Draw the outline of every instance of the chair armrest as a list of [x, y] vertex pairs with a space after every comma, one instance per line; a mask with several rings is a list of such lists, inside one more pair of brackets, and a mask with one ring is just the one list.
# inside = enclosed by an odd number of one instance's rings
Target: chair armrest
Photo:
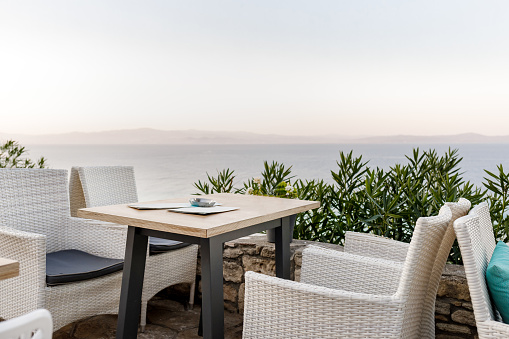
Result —
[[300, 281], [304, 283], [353, 292], [364, 293], [377, 293], [391, 295], [395, 293], [398, 287], [402, 270], [403, 270], [403, 264], [398, 262], [355, 255], [315, 246], [309, 246], [303, 252], [303, 260]]
[[119, 259], [123, 259], [125, 255], [125, 249], [127, 233], [127, 226], [86, 219], [69, 217], [69, 229], [67, 234], [66, 245], [67, 249], [77, 249], [92, 254], [105, 257]]
[[480, 322], [476, 322], [479, 337], [492, 338], [509, 338], [509, 325], [504, 323], [491, 320]]
[[247, 271], [245, 275], [245, 289], [243, 338], [327, 338], [334, 337], [342, 333], [349, 337], [362, 338], [378, 338], [397, 337], [397, 333], [401, 326], [403, 311], [403, 301], [394, 296], [373, 295], [336, 290], [282, 279]]
[[344, 252], [370, 257], [396, 261], [401, 262], [405, 261], [409, 245], [410, 244], [378, 236], [373, 234], [354, 232], [347, 231], [345, 235], [345, 243]]
[[22, 231], [4, 226], [0, 226], [0, 257], [11, 259], [19, 262], [19, 276], [12, 278], [0, 281], [0, 288], [2, 295], [0, 306], [0, 317], [7, 319], [27, 313], [33, 310], [44, 306], [44, 294], [46, 271], [46, 236], [39, 234]]

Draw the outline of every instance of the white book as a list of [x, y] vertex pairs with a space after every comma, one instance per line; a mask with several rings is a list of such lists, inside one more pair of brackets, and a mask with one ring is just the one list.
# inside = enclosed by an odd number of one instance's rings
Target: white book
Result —
[[152, 203], [148, 204], [132, 204], [128, 205], [129, 207], [140, 210], [149, 210], [166, 209], [170, 209], [181, 208], [190, 207], [192, 206], [188, 203]]
[[171, 209], [167, 210], [170, 212], [174, 212], [192, 214], [196, 214], [203, 215], [219, 213], [231, 211], [236, 210], [239, 208], [237, 207], [230, 207], [214, 206], [212, 207], [190, 207]]

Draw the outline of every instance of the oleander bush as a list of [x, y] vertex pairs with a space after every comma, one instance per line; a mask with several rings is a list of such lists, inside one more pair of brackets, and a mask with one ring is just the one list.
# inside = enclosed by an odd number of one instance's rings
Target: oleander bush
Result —
[[19, 144], [18, 142], [12, 140], [8, 140], [2, 145], [0, 145], [0, 168], [45, 168], [46, 159], [42, 157], [34, 162], [30, 159], [25, 157], [27, 153], [27, 149]]
[[[502, 165], [498, 165], [498, 173], [487, 172], [483, 184], [484, 188], [480, 188], [463, 179], [460, 164], [463, 159], [459, 157], [457, 149], [450, 149], [441, 156], [435, 150], [421, 151], [415, 148], [405, 164], [396, 164], [387, 170], [369, 167], [369, 161], [363, 161], [362, 156], [354, 157], [353, 152], [345, 153], [340, 151], [336, 169], [331, 170], [331, 178], [308, 180], [295, 179], [291, 172], [292, 166], [288, 167], [277, 162], [265, 162], [260, 178], [251, 178], [237, 189], [234, 184], [235, 172], [229, 169], [218, 171], [217, 176], [207, 174], [208, 182], [198, 182], [194, 184], [200, 193], [209, 194], [219, 192], [266, 195], [321, 201], [320, 208], [302, 213], [298, 215], [294, 232], [294, 238], [339, 244], [343, 244], [346, 231], [371, 233], [406, 242], [410, 241], [416, 220], [422, 216], [436, 215], [441, 207], [446, 201], [456, 201], [461, 197], [468, 199], [475, 205], [483, 201], [489, 202], [496, 238], [505, 241], [509, 240], [509, 173], [504, 172]], [[461, 263], [460, 250], [455, 242], [449, 258], [450, 262]], [[291, 194], [285, 194], [294, 189]]]

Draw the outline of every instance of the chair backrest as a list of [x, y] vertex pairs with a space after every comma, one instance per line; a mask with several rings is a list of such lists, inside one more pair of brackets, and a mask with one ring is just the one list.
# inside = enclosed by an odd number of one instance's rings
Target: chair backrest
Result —
[[53, 252], [63, 249], [69, 215], [69, 202], [67, 190], [67, 171], [52, 169], [0, 169], [0, 226], [5, 226], [23, 231], [46, 235], [46, 252]]
[[417, 220], [404, 264], [399, 286], [396, 295], [406, 300], [404, 311], [404, 318], [402, 326], [402, 331], [403, 337], [417, 337], [420, 329], [420, 319], [422, 315], [422, 304], [427, 295], [428, 286], [438, 252], [452, 216], [451, 209], [447, 206], [443, 206], [440, 210], [438, 216], [422, 217]]
[[483, 245], [486, 251], [488, 262], [491, 260], [491, 257], [496, 246], [496, 242], [493, 230], [493, 226], [490, 214], [489, 207], [488, 203], [484, 202], [478, 205], [477, 205], [471, 210], [470, 214], [479, 216], [480, 229], [481, 237]]
[[78, 209], [82, 208], [86, 208], [86, 204], [83, 189], [80, 178], [79, 179], [78, 167], [72, 167], [70, 172], [69, 185], [70, 215], [77, 218], [77, 213]]
[[47, 309], [39, 309], [29, 313], [0, 323], [0, 338], [5, 339], [17, 339], [21, 338], [26, 339], [52, 339], [53, 326], [51, 314]]
[[481, 218], [486, 222], [486, 217], [483, 204], [473, 208], [467, 216], [460, 218], [454, 223], [454, 227], [461, 253], [475, 316], [476, 322], [482, 322], [488, 320], [497, 320], [498, 317], [491, 302], [485, 277], [487, 267], [493, 251], [492, 246], [487, 239], [485, 239], [487, 223], [481, 225]]
[[434, 337], [435, 329], [435, 304], [436, 296], [443, 271], [450, 253], [453, 244], [456, 237], [453, 226], [454, 221], [459, 218], [466, 215], [471, 207], [471, 202], [461, 197], [458, 202], [447, 202], [445, 205], [449, 207], [452, 213], [452, 217], [448, 225], [447, 230], [441, 242], [439, 250], [438, 250], [432, 272], [429, 279], [427, 295], [424, 304], [423, 314], [421, 320], [421, 334], [426, 333], [430, 337]]
[[71, 170], [70, 185], [69, 185], [71, 205], [71, 215], [76, 216], [76, 211], [80, 208], [93, 207], [137, 202], [138, 198], [134, 173], [134, 168], [130, 166], [96, 166], [92, 167], [73, 167]]

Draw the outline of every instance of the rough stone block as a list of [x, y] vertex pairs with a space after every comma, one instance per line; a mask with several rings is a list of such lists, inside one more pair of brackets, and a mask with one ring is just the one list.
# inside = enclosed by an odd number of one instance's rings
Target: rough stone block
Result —
[[243, 262], [243, 266], [245, 271], [253, 271], [268, 275], [275, 276], [275, 261], [267, 258], [254, 257], [248, 256], [243, 256], [242, 260]]
[[245, 287], [245, 283], [242, 283], [239, 288], [238, 293], [238, 310], [240, 314], [243, 314], [244, 308]]
[[294, 280], [298, 282], [300, 282], [301, 274], [301, 268], [299, 267], [300, 268], [296, 268], [294, 272]]
[[237, 303], [238, 290], [238, 286], [236, 284], [226, 283], [223, 286], [224, 301], [230, 301], [234, 303]]
[[461, 277], [453, 276], [443, 276], [440, 282], [437, 295], [440, 297], [448, 297], [461, 300], [469, 301], [471, 300], [469, 291], [468, 286], [465, 279]]
[[271, 247], [263, 247], [261, 250], [260, 255], [263, 257], [271, 258], [275, 258], [275, 248]]
[[451, 333], [460, 334], [471, 334], [471, 329], [467, 326], [459, 325], [447, 323], [436, 323], [436, 328], [442, 331]]
[[261, 247], [257, 246], [253, 244], [254, 245], [243, 245], [241, 248], [244, 253], [248, 255], [259, 255], [260, 251], [261, 251]]
[[244, 254], [244, 253], [242, 250], [242, 249], [235, 247], [227, 247], [229, 248], [225, 248], [223, 252], [223, 256], [224, 258], [233, 259], [237, 258]]
[[449, 320], [447, 316], [438, 314], [435, 314], [435, 319], [438, 321], [448, 322]]
[[301, 267], [302, 265], [302, 251], [296, 251], [294, 255], [294, 260], [296, 267]]
[[264, 247], [265, 246], [261, 246], [257, 245], [256, 248], [256, 255], [258, 255], [262, 252], [261, 251]]
[[451, 318], [453, 321], [462, 324], [470, 325], [471, 326], [476, 326], [475, 319], [473, 312], [467, 310], [463, 310], [461, 309], [452, 313]]
[[472, 303], [468, 302], [463, 302], [461, 306], [466, 309], [472, 311], [473, 311], [473, 308]]
[[237, 305], [238, 304], [234, 303], [228, 301], [225, 301], [224, 304], [224, 309], [230, 312], [237, 312]]
[[435, 339], [464, 339], [467, 337], [463, 336], [459, 336], [447, 334], [437, 334], [435, 337]]
[[223, 261], [223, 276], [226, 282], [227, 281], [235, 282], [239, 283], [242, 282], [244, 271], [241, 265], [238, 263], [234, 261]]
[[435, 312], [436, 314], [449, 315], [450, 313], [450, 303], [446, 302], [447, 301], [436, 300], [435, 305]]

